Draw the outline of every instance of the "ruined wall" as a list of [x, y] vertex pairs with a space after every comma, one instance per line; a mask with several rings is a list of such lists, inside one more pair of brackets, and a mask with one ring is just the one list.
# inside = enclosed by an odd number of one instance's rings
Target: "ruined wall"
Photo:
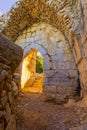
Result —
[[6, 14], [0, 15], [0, 32], [3, 30], [6, 25], [7, 22], [9, 18], [9, 14], [8, 13]]
[[13, 78], [12, 73], [9, 66], [6, 65], [1, 63], [0, 61], [0, 130], [9, 130], [13, 129], [11, 130], [16, 130], [16, 123], [14, 111], [14, 100], [18, 93], [18, 87], [14, 81]]
[[23, 32], [17, 39], [16, 42], [16, 44], [20, 45], [24, 50], [24, 54], [26, 54], [31, 48], [35, 48], [36, 50], [40, 51], [43, 57], [43, 68], [45, 77], [43, 83], [43, 91], [46, 92], [51, 92], [57, 94], [58, 99], [59, 98], [61, 97], [66, 98], [66, 96], [69, 97], [73, 97], [77, 91], [78, 85], [78, 71], [75, 62], [72, 50], [69, 43], [68, 42], [62, 33], [57, 29], [48, 24], [40, 23], [42, 24], [34, 24], [32, 27], [25, 30]]
[[[9, 14], [7, 22], [5, 22], [5, 24], [4, 29], [2, 26], [1, 32], [7, 36], [14, 41], [18, 38], [27, 27], [32, 28], [32, 25], [36, 23], [46, 23], [50, 25], [51, 25], [57, 29], [59, 29], [64, 35], [66, 40], [65, 41], [67, 40], [71, 46], [71, 50], [73, 50], [77, 66], [80, 74], [81, 92], [82, 97], [84, 97], [86, 95], [87, 91], [87, 81], [86, 63], [87, 61], [86, 57], [87, 53], [86, 48], [87, 48], [86, 41], [87, 37], [86, 35], [87, 29], [86, 31], [87, 22], [86, 24], [87, 19], [87, 15], [86, 14], [87, 10], [86, 8], [87, 4], [87, 0], [61, 0], [45, 0], [33, 1], [25, 0], [21, 0], [15, 4], [10, 11]], [[26, 42], [25, 38], [23, 38], [21, 42], [20, 42], [24, 48], [27, 48], [24, 51], [25, 53], [31, 48], [35, 46], [38, 50], [39, 48], [43, 54], [44, 55], [48, 53], [49, 54], [46, 49], [41, 45], [39, 45], [34, 42], [33, 44], [26, 47], [24, 44], [31, 40], [31, 44], [33, 40], [33, 38], [31, 38], [30, 39], [31, 35], [36, 39], [40, 39], [41, 35], [35, 38], [34, 35], [37, 35], [31, 31], [29, 34], [30, 40], [28, 39], [28, 36], [23, 36], [26, 37], [27, 37], [27, 42]], [[47, 59], [47, 61], [50, 61], [48, 57], [46, 55], [45, 59]], [[43, 44], [46, 46], [47, 48], [47, 44]], [[47, 41], [47, 40], [43, 42], [46, 43]], [[25, 34], [26, 33], [22, 34], [25, 35]], [[59, 45], [59, 44], [60, 43], [56, 44]], [[54, 49], [54, 44], [53, 47]]]
[[37, 1], [35, 0], [31, 1], [27, 0], [20, 0], [12, 7], [9, 13], [9, 18], [7, 22], [7, 23], [2, 31], [3, 35], [4, 34], [12, 40], [14, 40], [15, 41], [18, 36], [26, 27], [30, 27], [35, 23], [44, 22], [49, 24], [59, 29], [66, 35], [67, 38], [71, 43], [72, 31], [76, 31], [79, 27], [80, 26], [79, 22], [80, 18], [80, 10], [78, 10], [80, 6], [79, 7], [80, 1], [80, 0], [75, 1], [65, 0], [59, 1], [61, 0], [41, 0]]
[[18, 93], [18, 87], [15, 82], [13, 78], [13, 73], [18, 65], [19, 65], [20, 62], [22, 57], [22, 49], [16, 45], [12, 42], [7, 39], [7, 38], [0, 34], [0, 130], [16, 130], [16, 123], [14, 110], [15, 106], [14, 108], [15, 99]]

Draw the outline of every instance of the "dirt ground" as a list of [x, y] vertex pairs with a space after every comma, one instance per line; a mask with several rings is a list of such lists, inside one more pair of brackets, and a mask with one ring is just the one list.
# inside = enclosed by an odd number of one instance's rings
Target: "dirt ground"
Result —
[[24, 92], [19, 95], [19, 96], [16, 103], [16, 110], [17, 126], [17, 130], [87, 130], [87, 107], [83, 107], [76, 105], [64, 106], [66, 105], [59, 105], [51, 101], [46, 100], [46, 95], [43, 94], [33, 93]]

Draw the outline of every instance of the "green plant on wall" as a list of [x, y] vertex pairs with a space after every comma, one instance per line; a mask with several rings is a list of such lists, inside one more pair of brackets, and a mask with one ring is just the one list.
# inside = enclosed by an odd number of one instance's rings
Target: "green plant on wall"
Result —
[[43, 60], [42, 56], [36, 56], [36, 73], [43, 73]]

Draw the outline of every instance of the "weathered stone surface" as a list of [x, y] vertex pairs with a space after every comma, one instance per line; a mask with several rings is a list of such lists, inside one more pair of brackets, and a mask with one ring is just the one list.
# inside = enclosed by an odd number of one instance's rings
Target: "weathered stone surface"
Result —
[[[5, 130], [6, 128], [6, 123], [8, 127], [8, 121], [9, 123], [11, 119], [11, 117], [13, 113], [14, 98], [13, 94], [12, 89], [13, 88], [11, 83], [12, 81], [12, 73], [9, 71], [12, 69], [6, 69], [8, 68], [6, 65], [6, 68], [4, 64], [0, 64], [0, 65], [4, 66], [2, 68], [2, 70], [0, 74], [1, 78], [2, 77], [4, 78], [3, 79], [0, 83], [0, 103], [1, 101], [0, 108], [0, 130]], [[10, 124], [15, 127], [16, 127], [16, 124]], [[3, 76], [2, 73], [2, 72], [4, 72], [6, 73], [3, 73], [5, 75]], [[11, 130], [12, 127], [9, 127], [9, 130]], [[11, 122], [11, 123], [15, 123], [13, 122]], [[5, 69], [7, 70], [4, 70]], [[15, 121], [15, 118], [14, 119]]]
[[[79, 1], [73, 2], [72, 3], [68, 0], [67, 2], [65, 1], [60, 2], [60, 0], [54, 1], [55, 0], [51, 0], [43, 1], [45, 0], [37, 1], [27, 1], [23, 0], [21, 1], [15, 5], [10, 12], [10, 18], [9, 18], [5, 27], [2, 31], [3, 33], [9, 37], [14, 40], [17, 38], [17, 34], [20, 32], [18, 31], [22, 32], [22, 30], [27, 26], [25, 25], [32, 26], [32, 24], [39, 22], [37, 21], [41, 22], [44, 21], [42, 22], [50, 23], [57, 28], [59, 28], [66, 36], [68, 35], [69, 37], [66, 37], [69, 39], [70, 38], [70, 34], [71, 34], [69, 30], [75, 30], [78, 26], [79, 28], [79, 22], [78, 18], [79, 18], [78, 10], [75, 9], [78, 8]], [[14, 26], [14, 28], [12, 31], [12, 26]], [[30, 13], [31, 17], [29, 17], [29, 15]], [[31, 31], [33, 30], [34, 32], [34, 29], [31, 29]], [[26, 12], [26, 16], [24, 15], [25, 13]], [[24, 6], [22, 9], [22, 5]], [[16, 11], [18, 12], [16, 15]], [[17, 15], [20, 14], [22, 15]], [[45, 7], [45, 11], [44, 9]], [[63, 11], [62, 9], [63, 7]], [[27, 9], [28, 11], [26, 11]], [[29, 14], [27, 13], [29, 12]], [[9, 29], [8, 27], [9, 25]], [[16, 26], [17, 25], [19, 26]], [[44, 29], [44, 26], [43, 27]]]
[[9, 17], [8, 14], [2, 14], [4, 15], [0, 14], [0, 32], [1, 32], [6, 24]]
[[[14, 108], [14, 98], [16, 94], [16, 97], [18, 93], [18, 89], [17, 87], [15, 84], [15, 81], [12, 85], [11, 83], [13, 82], [13, 73], [16, 68], [19, 64], [21, 60], [22, 57], [22, 49], [10, 41], [2, 35], [0, 33], [0, 130], [16, 130], [15, 116], [13, 116], [14, 112], [13, 110]], [[13, 90], [14, 90], [14, 94], [13, 95]], [[16, 89], [13, 88], [15, 88], [15, 85]], [[5, 51], [6, 49], [6, 53]], [[19, 54], [20, 52], [21, 54]], [[15, 63], [16, 62], [18, 63]]]
[[[7, 70], [2, 70], [1, 74], [0, 75], [0, 82], [4, 80], [3, 79], [7, 76], [8, 72], [5, 71]], [[0, 66], [1, 68], [1, 64]]]
[[66, 95], [64, 95], [56, 94], [55, 98], [55, 102], [58, 104], [63, 104], [68, 102], [68, 97], [67, 99]]
[[[13, 96], [12, 92], [9, 92], [8, 95], [9, 104], [12, 105], [14, 99]], [[16, 97], [18, 93], [15, 93], [17, 94], [14, 94]]]
[[5, 118], [7, 122], [11, 119], [11, 109], [8, 103], [7, 102], [5, 113], [6, 111]]
[[23, 89], [25, 87], [31, 87], [31, 86], [35, 79], [36, 67], [36, 58], [37, 50], [36, 50], [32, 48], [29, 52], [26, 53], [23, 59], [22, 68], [21, 82], [21, 89]]
[[4, 125], [0, 124], [0, 130], [4, 130]]
[[3, 107], [7, 104], [7, 96], [1, 98], [1, 103]]
[[[25, 54], [30, 50], [28, 49], [34, 48], [42, 52], [44, 65], [44, 71], [54, 71], [54, 75], [51, 74], [53, 73], [46, 73], [44, 83], [54, 84], [56, 85], [62, 82], [67, 82], [67, 83], [72, 80], [72, 84], [75, 88], [75, 89], [79, 88], [77, 87], [78, 85], [80, 90], [79, 79], [80, 76], [80, 78], [82, 92], [81, 92], [83, 96], [87, 94], [87, 58], [86, 60], [87, 53], [86, 49], [87, 39], [87, 35], [86, 37], [87, 32], [86, 27], [87, 29], [87, 15], [86, 17], [87, 7], [86, 9], [87, 1], [85, 0], [81, 1], [65, 0], [60, 1], [60, 0], [46, 0], [35, 1], [21, 0], [20, 2], [16, 3], [16, 4], [11, 10], [9, 13], [9, 18], [7, 15], [6, 21], [2, 16], [0, 22], [1, 27], [3, 22], [6, 25], [1, 28], [3, 34], [4, 34], [21, 46], [24, 50], [24, 54]], [[7, 63], [7, 58], [0, 55], [0, 60], [2, 63], [6, 63], [10, 64], [12, 70], [12, 65], [14, 67], [17, 63]], [[78, 75], [78, 69], [80, 75], [79, 77]], [[1, 77], [3, 79], [5, 75]], [[73, 55], [74, 52], [74, 57]], [[74, 58], [75, 55], [75, 60]]]
[[7, 103], [7, 98], [6, 91], [2, 91], [2, 93], [1, 97], [2, 95], [1, 100], [1, 104], [4, 108]]
[[[31, 52], [32, 48], [37, 50], [37, 51], [41, 52], [41, 53], [43, 57], [43, 67], [44, 75], [43, 86], [43, 91], [48, 92], [52, 91], [56, 93], [57, 91], [56, 86], [57, 87], [59, 83], [61, 87], [61, 83], [63, 87], [69, 85], [67, 86], [71, 87], [71, 91], [73, 91], [72, 87], [74, 86], [75, 89], [77, 89], [78, 79], [78, 74], [77, 69], [72, 51], [70, 48], [68, 41], [66, 40], [64, 36], [60, 31], [61, 30], [56, 29], [50, 25], [48, 24], [43, 23], [39, 24], [35, 24], [30, 28], [25, 29], [19, 37], [17, 38], [16, 43], [21, 46], [24, 50], [24, 55], [25, 55]], [[29, 72], [26, 72], [24, 75], [23, 73], [23, 77], [27, 77], [26, 79], [28, 80], [28, 77], [29, 76], [31, 71], [32, 71], [32, 67], [30, 66], [34, 66], [34, 64], [31, 60], [31, 64], [33, 65], [29, 65], [29, 67], [27, 68], [31, 68], [29, 70], [27, 69]], [[29, 56], [27, 56], [23, 63], [24, 66], [26, 60]], [[25, 68], [26, 68], [25, 66], [24, 69], [23, 68], [22, 72], [25, 72]], [[30, 82], [28, 81], [28, 87], [30, 84]], [[28, 59], [26, 65], [27, 67], [28, 61]], [[75, 80], [76, 83], [72, 82]], [[32, 78], [30, 81], [32, 82]], [[64, 90], [63, 93], [65, 94]], [[56, 87], [52, 87], [53, 86], [54, 86]], [[71, 81], [71, 85], [70, 83]], [[65, 82], [65, 86], [64, 84]]]
[[16, 116], [12, 115], [8, 124], [6, 128], [6, 130], [12, 130], [10, 129], [15, 130], [16, 130], [16, 124], [15, 117]]
[[13, 93], [13, 95], [16, 96], [18, 95], [18, 87], [14, 81], [11, 82]]
[[44, 85], [43, 88], [44, 93], [45, 92], [52, 93], [56, 93], [56, 85], [51, 85], [47, 84], [49, 85]]
[[69, 129], [71, 130], [86, 130], [87, 128], [87, 124], [84, 124], [77, 127], [71, 128]]
[[0, 34], [0, 52], [2, 55], [2, 57], [6, 59], [5, 64], [11, 67], [11, 70], [14, 71], [16, 69], [20, 62], [22, 57], [22, 49], [9, 40], [4, 36]]

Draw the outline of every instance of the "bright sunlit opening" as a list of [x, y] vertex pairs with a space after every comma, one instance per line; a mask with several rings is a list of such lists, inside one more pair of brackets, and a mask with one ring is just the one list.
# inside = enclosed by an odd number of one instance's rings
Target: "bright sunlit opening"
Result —
[[43, 76], [43, 58], [40, 52], [39, 52], [35, 49], [31, 49], [24, 57], [23, 59], [22, 66], [21, 82], [21, 87], [22, 91], [35, 92], [42, 93]]

